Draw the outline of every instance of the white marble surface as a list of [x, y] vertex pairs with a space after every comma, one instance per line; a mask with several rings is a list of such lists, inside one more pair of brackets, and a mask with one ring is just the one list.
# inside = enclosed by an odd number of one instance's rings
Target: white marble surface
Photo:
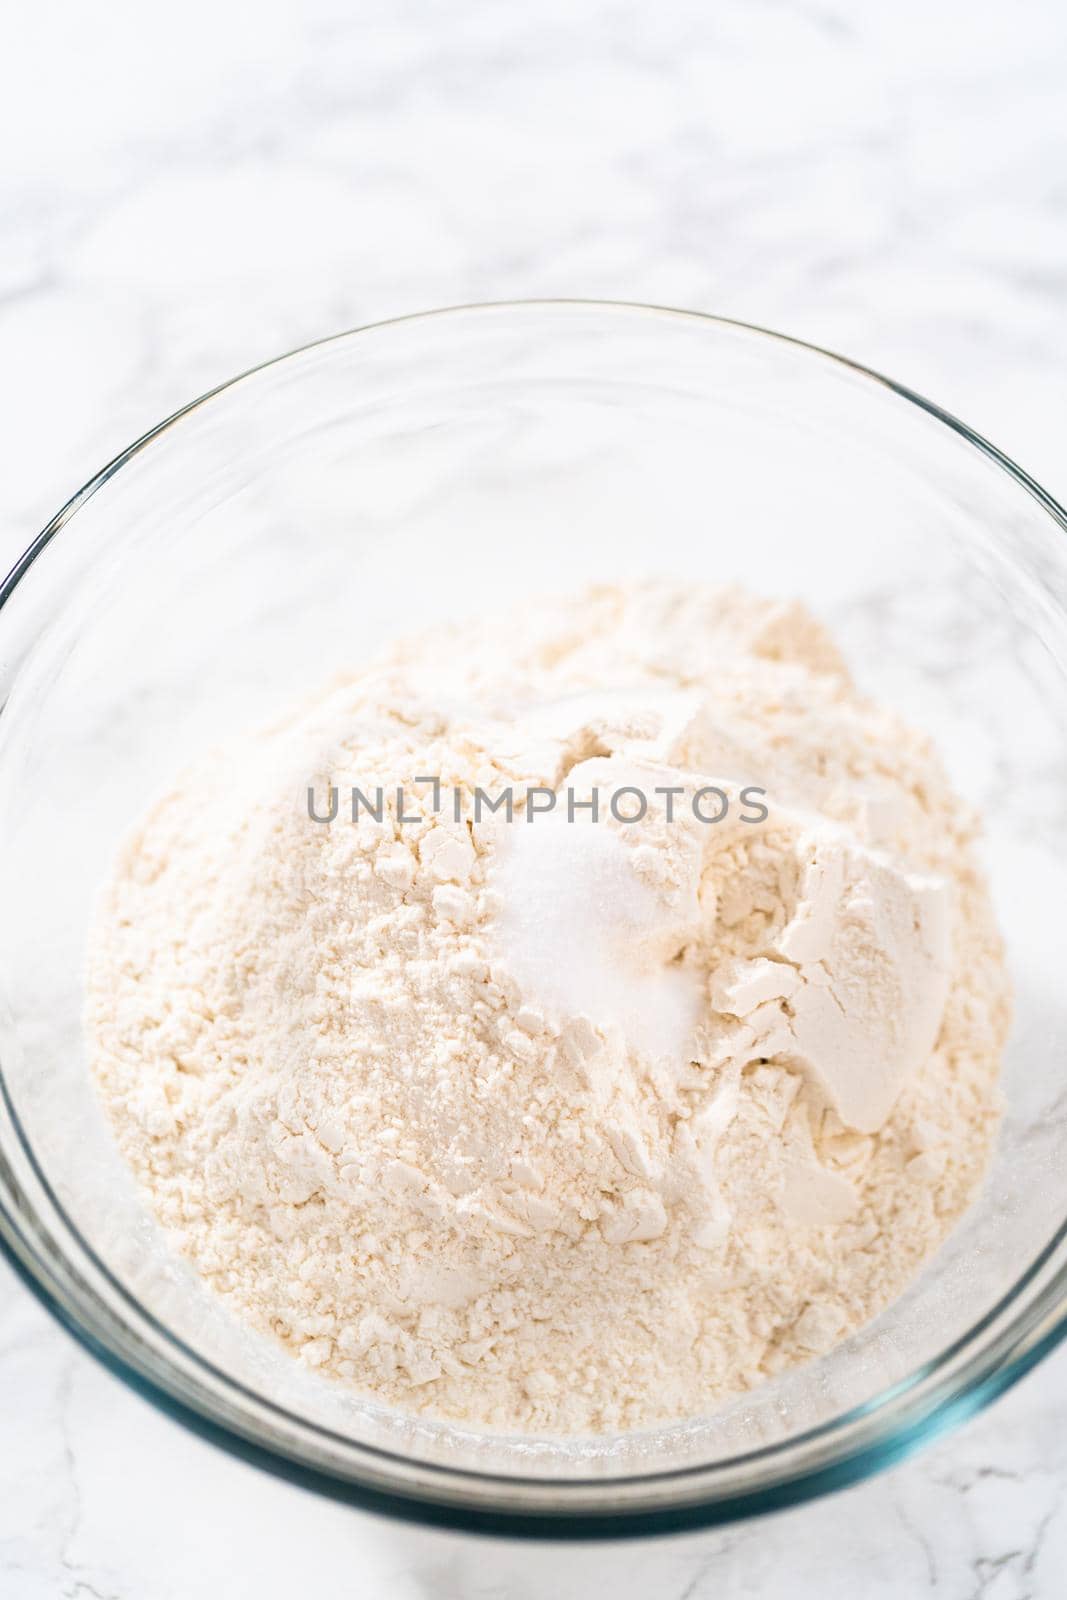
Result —
[[[1067, 16], [1058, 0], [851, 3], [847, 0], [678, 0], [656, 7], [615, 1], [307, 0], [301, 5], [190, 2], [166, 11], [125, 0], [41, 2], [21, 10], [0, 54], [0, 565], [7, 565], [74, 487], [133, 436], [190, 397], [260, 358], [337, 329], [402, 311], [469, 299], [564, 294], [651, 300], [718, 311], [801, 334], [881, 367], [957, 411], [1065, 497], [1067, 230]], [[278, 1483], [221, 1455], [157, 1415], [86, 1358], [13, 1281], [0, 1272], [0, 1591], [7, 1600], [191, 1600], [300, 1594], [491, 1600], [586, 1596], [609, 1584], [618, 1598], [938, 1596], [1009, 1600], [1058, 1597], [1067, 1556], [1067, 1352], [1056, 1355], [984, 1417], [897, 1470], [834, 1499], [721, 1533], [623, 1548], [521, 1549], [388, 1525]]]

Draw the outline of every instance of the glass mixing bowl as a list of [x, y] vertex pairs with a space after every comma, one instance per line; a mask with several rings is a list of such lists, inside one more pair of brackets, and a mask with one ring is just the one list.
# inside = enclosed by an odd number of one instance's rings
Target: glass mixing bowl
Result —
[[[617, 305], [543, 303], [453, 309], [348, 333], [269, 363], [197, 401], [138, 441], [75, 496], [17, 565], [0, 594], [0, 1236], [25, 1281], [89, 1348], [143, 1394], [227, 1448], [326, 1493], [402, 1515], [471, 1528], [558, 1537], [632, 1534], [728, 1519], [801, 1499], [863, 1476], [987, 1403], [1063, 1335], [1067, 1278], [1062, 1174], [1067, 1164], [1067, 1019], [1060, 925], [1066, 899], [1067, 548], [1060, 508], [997, 451], [921, 398], [851, 363], [769, 332], [697, 315]], [[993, 1167], [978, 1202], [912, 1290], [871, 1325], [828, 1355], [698, 1420], [627, 1436], [564, 1440], [485, 1436], [363, 1402], [238, 1325], [167, 1246], [115, 1151], [87, 1073], [81, 1034], [83, 955], [91, 905], [120, 839], [174, 772], [237, 727], [264, 720], [399, 630], [583, 583], [657, 572], [803, 598], [833, 629], [863, 686], [935, 736], [961, 796], [987, 817], [986, 860], [1016, 982], [1016, 1017], [1004, 1069], [1006, 1114]]]

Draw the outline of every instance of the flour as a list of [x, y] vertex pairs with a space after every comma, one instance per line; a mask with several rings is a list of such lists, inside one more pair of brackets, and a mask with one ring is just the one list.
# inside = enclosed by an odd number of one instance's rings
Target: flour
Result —
[[[907, 1285], [975, 1193], [996, 1127], [998, 1061], [1009, 1012], [1001, 949], [974, 854], [975, 821], [950, 791], [929, 744], [858, 694], [826, 633], [799, 607], [669, 583], [592, 591], [569, 602], [404, 643], [314, 704], [187, 775], [128, 842], [101, 907], [91, 957], [89, 1026], [93, 1066], [121, 1148], [174, 1242], [239, 1315], [324, 1372], [390, 1404], [491, 1427], [572, 1432], [633, 1427], [697, 1412], [833, 1345], [882, 1309]], [[580, 811], [522, 820], [527, 789], [569, 790], [581, 802], [626, 784], [651, 796], [639, 821]], [[309, 820], [307, 786], [385, 790], [383, 818]], [[453, 816], [427, 775], [467, 793], [515, 788], [516, 818]], [[731, 802], [722, 822], [701, 822], [691, 802], [711, 785]], [[738, 802], [747, 785], [766, 792], [766, 817], [746, 822]]]

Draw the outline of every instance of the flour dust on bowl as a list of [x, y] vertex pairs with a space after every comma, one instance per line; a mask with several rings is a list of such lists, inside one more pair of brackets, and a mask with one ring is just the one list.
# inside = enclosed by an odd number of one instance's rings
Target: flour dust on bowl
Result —
[[638, 307], [550, 303], [458, 309], [369, 328], [287, 356], [219, 389], [136, 444], [67, 506], [6, 583], [0, 613], [0, 1227], [10, 1258], [67, 1325], [135, 1386], [224, 1445], [326, 1492], [424, 1520], [556, 1537], [631, 1534], [736, 1517], [823, 1491], [869, 1472], [990, 1399], [1057, 1339], [1063, 1318], [1064, 1031], [1058, 924], [1066, 888], [1067, 563], [1059, 508], [994, 449], [914, 395], [826, 353], [735, 323]]

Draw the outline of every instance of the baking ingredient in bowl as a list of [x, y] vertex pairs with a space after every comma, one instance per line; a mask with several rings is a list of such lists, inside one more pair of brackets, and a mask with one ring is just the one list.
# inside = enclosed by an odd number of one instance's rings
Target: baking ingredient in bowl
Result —
[[[832, 1347], [898, 1296], [965, 1208], [979, 1181], [998, 1119], [997, 1071], [1009, 1010], [1001, 948], [974, 852], [975, 820], [951, 791], [928, 742], [858, 693], [826, 632], [799, 606], [665, 582], [588, 593], [404, 643], [288, 719], [236, 742], [179, 783], [128, 842], [102, 903], [91, 955], [89, 1022], [93, 1066], [121, 1147], [170, 1237], [238, 1313], [311, 1365], [388, 1404], [491, 1427], [571, 1432], [628, 1428], [693, 1414]], [[311, 820], [307, 786], [386, 794], [382, 818]], [[512, 787], [517, 814], [455, 817], [450, 794]], [[627, 787], [649, 797], [641, 820], [625, 821], [591, 802]], [[730, 801], [722, 821], [702, 821], [692, 799], [714, 786]], [[552, 813], [527, 820], [523, 798], [532, 786], [562, 796]], [[767, 815], [748, 819], [739, 798], [761, 789]]]

